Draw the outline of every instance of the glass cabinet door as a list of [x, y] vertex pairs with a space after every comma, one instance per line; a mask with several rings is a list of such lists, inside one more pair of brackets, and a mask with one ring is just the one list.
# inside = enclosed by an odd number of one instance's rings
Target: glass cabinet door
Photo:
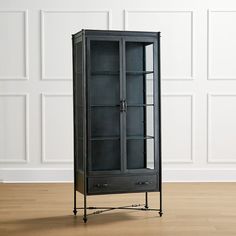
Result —
[[87, 72], [89, 93], [88, 102], [88, 114], [90, 118], [89, 129], [89, 154], [90, 162], [89, 171], [112, 171], [121, 169], [120, 144], [120, 86], [120, 40], [103, 40], [95, 39], [90, 39], [87, 41], [88, 59], [87, 58], [88, 68]]
[[154, 103], [154, 95], [153, 91], [154, 87], [154, 42], [126, 41], [125, 44], [125, 60], [126, 102], [127, 106], [126, 115], [126, 165], [127, 170], [142, 169], [154, 169]]

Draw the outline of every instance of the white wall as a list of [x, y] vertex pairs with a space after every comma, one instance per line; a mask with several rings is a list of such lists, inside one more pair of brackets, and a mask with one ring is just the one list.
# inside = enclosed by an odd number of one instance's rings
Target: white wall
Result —
[[14, 181], [72, 181], [72, 99], [71, 62], [71, 34], [83, 28], [158, 31], [162, 32], [162, 39], [163, 143], [164, 181], [236, 181], [236, 29], [234, 25], [236, 21], [236, 1], [208, 0], [148, 0], [144, 1], [130, 0], [117, 1], [105, 0], [94, 1], [90, 0], [20, 0], [1, 0], [0, 5], [0, 180], [5, 182]]

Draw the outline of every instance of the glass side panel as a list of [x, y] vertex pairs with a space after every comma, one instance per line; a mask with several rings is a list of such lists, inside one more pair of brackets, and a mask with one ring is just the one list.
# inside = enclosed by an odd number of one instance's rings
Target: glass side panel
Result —
[[120, 110], [119, 106], [120, 102], [120, 44], [119, 40], [113, 41], [91, 40], [90, 43], [90, 67], [91, 69], [89, 79], [89, 94], [90, 116], [90, 143], [91, 171], [101, 171], [120, 170], [120, 145]]
[[127, 142], [127, 157], [128, 155], [127, 162], [127, 168], [130, 169], [144, 169], [142, 168], [154, 169], [154, 162], [153, 158], [154, 154], [154, 139], [128, 139]]
[[126, 124], [127, 168], [130, 169], [140, 169], [145, 168], [154, 169], [154, 134], [153, 129], [154, 113], [153, 84], [153, 76], [154, 72], [153, 63], [153, 43], [145, 42], [126, 42], [126, 93], [127, 103]]
[[74, 112], [75, 112], [75, 120], [77, 116], [77, 121], [74, 122], [78, 125], [76, 125], [75, 136], [75, 140], [78, 140], [75, 144], [76, 154], [77, 152], [76, 163], [77, 169], [83, 170], [83, 166], [84, 150], [83, 145], [84, 147], [83, 133], [84, 127], [83, 118], [84, 114], [83, 99], [83, 91], [82, 64], [82, 42], [79, 42], [74, 44], [73, 52], [74, 56], [73, 61], [73, 84], [75, 92], [73, 95], [75, 99], [74, 100], [74, 104], [76, 108]]

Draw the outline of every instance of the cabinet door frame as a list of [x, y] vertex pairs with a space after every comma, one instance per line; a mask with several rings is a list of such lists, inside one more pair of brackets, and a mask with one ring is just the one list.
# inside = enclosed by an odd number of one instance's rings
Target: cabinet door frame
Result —
[[141, 168], [137, 169], [127, 169], [127, 136], [126, 132], [127, 132], [126, 126], [127, 120], [127, 115], [124, 111], [124, 125], [123, 123], [124, 133], [123, 139], [124, 147], [124, 154], [123, 158], [124, 164], [124, 172], [128, 174], [129, 173], [155, 173], [159, 172], [159, 163], [158, 159], [160, 155], [159, 150], [158, 142], [160, 141], [160, 136], [158, 132], [159, 128], [158, 129], [158, 124], [160, 119], [160, 115], [158, 111], [160, 91], [159, 84], [160, 77], [158, 72], [160, 65], [158, 59], [158, 49], [159, 51], [158, 44], [158, 33], [156, 37], [149, 37], [123, 36], [122, 39], [123, 54], [122, 55], [123, 61], [122, 76], [124, 88], [124, 100], [127, 96], [126, 87], [127, 80], [126, 79], [126, 42], [142, 42], [153, 43], [153, 100], [154, 108], [153, 112], [154, 118], [153, 117], [154, 140], [154, 169]]
[[[87, 146], [87, 169], [89, 176], [116, 175], [124, 174], [122, 175], [145, 173], [156, 173], [160, 171], [161, 153], [160, 126], [160, 61], [159, 54], [160, 56], [159, 34], [157, 33], [156, 37], [152, 36], [137, 36], [105, 36], [107, 35], [99, 36], [86, 36], [86, 60], [87, 68], [86, 72], [87, 102]], [[126, 112], [120, 112], [120, 170], [110, 170], [92, 171], [91, 140], [91, 126], [90, 95], [90, 86], [89, 82], [91, 78], [91, 69], [90, 42], [94, 40], [101, 41], [115, 41], [119, 42], [119, 66], [120, 74], [119, 78], [120, 86], [120, 100], [126, 100], [126, 42], [148, 42], [153, 43], [153, 83], [154, 123], [153, 121], [154, 127], [154, 169], [141, 168], [139, 169], [127, 169], [127, 151], [126, 144], [127, 146], [126, 127]]]
[[120, 169], [118, 170], [92, 170], [92, 157], [91, 153], [92, 147], [91, 142], [91, 109], [90, 104], [91, 106], [90, 98], [89, 98], [91, 90], [90, 86], [91, 72], [91, 41], [115, 41], [119, 43], [119, 91], [120, 89], [119, 94], [120, 92], [119, 103], [122, 99], [123, 95], [122, 86], [123, 88], [122, 71], [122, 40], [120, 36], [107, 36], [103, 35], [105, 36], [87, 36], [86, 39], [86, 47], [87, 57], [86, 61], [87, 65], [87, 72], [86, 70], [87, 77], [86, 82], [87, 80], [87, 115], [88, 119], [87, 126], [87, 146], [88, 154], [87, 159], [88, 167], [87, 169], [89, 176], [96, 176], [110, 174], [121, 174], [123, 171], [123, 157], [122, 159], [123, 153], [123, 143], [122, 139], [123, 127], [122, 115], [121, 111], [119, 115], [120, 117], [119, 121], [120, 123], [120, 136], [119, 140], [120, 150]]

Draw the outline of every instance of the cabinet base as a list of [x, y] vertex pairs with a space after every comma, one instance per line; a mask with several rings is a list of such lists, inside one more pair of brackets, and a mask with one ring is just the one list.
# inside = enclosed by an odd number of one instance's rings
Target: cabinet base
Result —
[[[163, 213], [160, 209], [150, 208], [145, 207], [145, 204], [135, 204], [131, 205], [118, 207], [86, 207], [86, 211], [87, 210], [97, 210], [93, 212], [86, 215], [86, 216], [100, 214], [108, 211], [115, 210], [132, 210], [149, 211], [155, 211], [159, 212], [160, 217], [161, 217]], [[87, 217], [83, 217], [83, 220], [85, 224], [87, 221]], [[75, 209], [85, 209], [84, 207], [79, 207]]]

